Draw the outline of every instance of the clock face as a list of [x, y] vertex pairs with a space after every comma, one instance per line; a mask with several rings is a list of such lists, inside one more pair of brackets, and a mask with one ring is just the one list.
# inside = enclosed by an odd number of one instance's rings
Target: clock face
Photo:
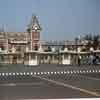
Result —
[[36, 31], [38, 29], [36, 25], [34, 28]]

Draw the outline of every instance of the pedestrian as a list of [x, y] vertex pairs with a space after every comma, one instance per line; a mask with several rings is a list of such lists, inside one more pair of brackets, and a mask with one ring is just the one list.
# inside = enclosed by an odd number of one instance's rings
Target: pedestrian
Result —
[[94, 62], [94, 56], [92, 55], [89, 56], [89, 62], [91, 66]]
[[81, 56], [79, 56], [78, 59], [78, 64], [80, 67], [81, 61]]

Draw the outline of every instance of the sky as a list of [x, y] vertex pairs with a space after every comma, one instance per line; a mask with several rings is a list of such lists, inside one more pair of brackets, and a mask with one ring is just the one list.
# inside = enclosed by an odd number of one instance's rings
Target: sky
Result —
[[5, 31], [14, 32], [25, 32], [28, 24], [29, 24], [30, 20], [31, 20], [32, 14], [35, 14], [38, 18], [42, 28], [41, 36], [41, 40], [72, 40], [77, 37], [82, 36], [89, 33], [98, 34], [100, 34], [100, 0], [0, 0], [0, 26], [1, 28], [3, 24], [5, 28]]

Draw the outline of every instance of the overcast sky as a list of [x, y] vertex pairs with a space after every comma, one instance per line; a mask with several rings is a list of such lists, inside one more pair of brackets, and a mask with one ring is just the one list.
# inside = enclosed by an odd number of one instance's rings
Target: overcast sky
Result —
[[100, 34], [100, 0], [0, 0], [0, 26], [4, 24], [5, 25], [7, 25], [6, 31], [14, 31], [21, 32], [26, 31], [26, 28], [32, 16], [32, 13], [37, 15], [39, 19], [40, 24], [43, 29], [41, 33], [41, 39], [44, 40], [61, 40], [74, 39], [74, 38], [87, 33], [96, 33]]

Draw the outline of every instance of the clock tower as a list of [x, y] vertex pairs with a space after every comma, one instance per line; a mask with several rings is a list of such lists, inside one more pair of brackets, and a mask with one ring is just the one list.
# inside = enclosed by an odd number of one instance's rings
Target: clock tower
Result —
[[32, 19], [29, 27], [30, 27], [30, 31], [31, 35], [30, 33], [31, 37], [30, 35], [31, 39], [31, 50], [38, 50], [40, 41], [40, 37], [41, 27], [36, 16], [34, 15], [32, 15]]

